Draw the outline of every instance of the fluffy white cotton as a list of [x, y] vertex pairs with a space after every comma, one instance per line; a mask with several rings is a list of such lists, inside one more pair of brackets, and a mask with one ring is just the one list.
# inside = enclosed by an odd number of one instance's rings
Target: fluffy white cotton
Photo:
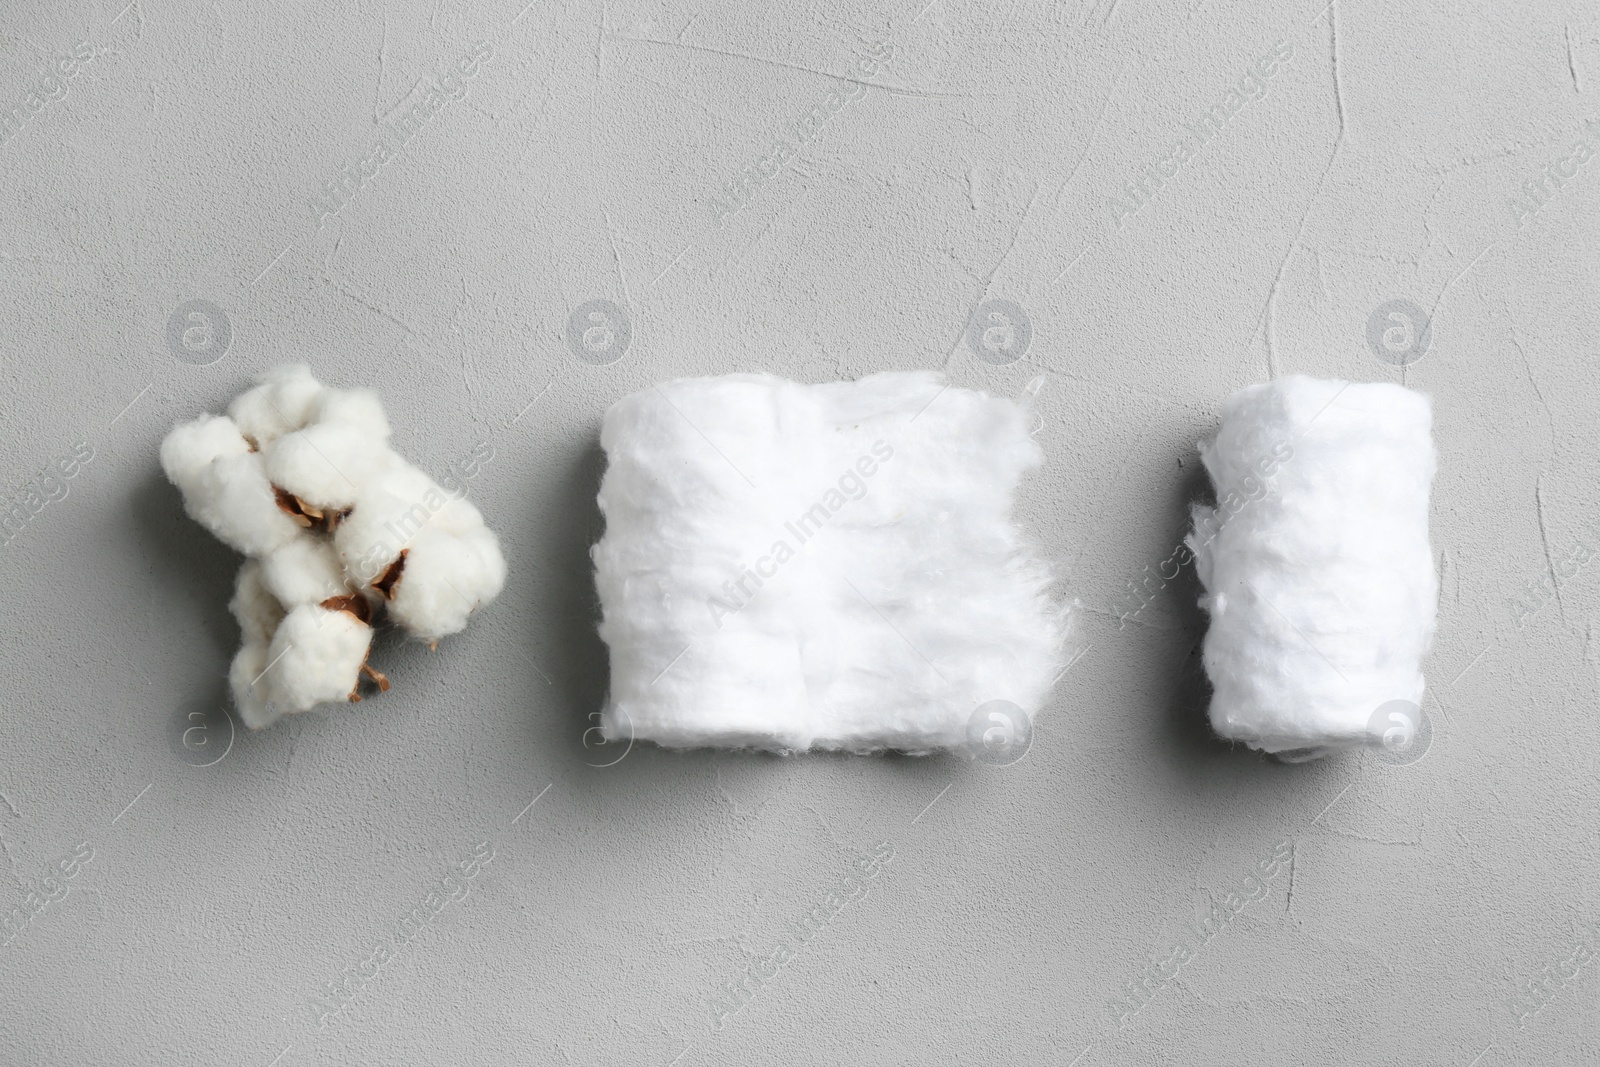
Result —
[[372, 389], [328, 389], [323, 390], [311, 406], [309, 421], [313, 423], [340, 423], [354, 426], [367, 436], [379, 442], [387, 442], [392, 432], [378, 394]]
[[[226, 544], [245, 555], [263, 555], [299, 536], [302, 527], [280, 507], [266, 473], [260, 452], [228, 451], [202, 463], [198, 454], [184, 450], [180, 441], [178, 447], [163, 447], [163, 464], [171, 453], [173, 466], [168, 475], [182, 491], [186, 512]], [[179, 427], [167, 441], [170, 446], [173, 437], [190, 427]], [[216, 427], [207, 427], [202, 433], [212, 435]]]
[[1218, 493], [1218, 508], [1194, 507], [1194, 530], [1187, 540], [1207, 595], [1200, 601], [1211, 617], [1203, 657], [1214, 691], [1209, 716], [1218, 734], [1291, 759], [1313, 758], [1342, 747], [1382, 742], [1382, 725], [1373, 719], [1380, 707], [1397, 700], [1420, 706], [1425, 688], [1420, 662], [1433, 634], [1438, 587], [1428, 535], [1429, 492], [1436, 465], [1429, 398], [1396, 385], [1348, 383], [1295, 376], [1242, 389], [1225, 403], [1218, 437], [1201, 446], [1202, 458]]
[[380, 575], [412, 541], [418, 533], [429, 526], [446, 508], [448, 497], [424, 472], [408, 465], [400, 465], [380, 472], [362, 486], [357, 507], [342, 521], [334, 533], [334, 542], [345, 568], [369, 581]]
[[[353, 510], [340, 524], [334, 534], [334, 543], [346, 570], [371, 581], [379, 577], [426, 532], [447, 535], [454, 547], [427, 553], [432, 558], [444, 559], [458, 554], [465, 560], [481, 560], [481, 573], [462, 576], [477, 590], [494, 589], [486, 597], [496, 594], [505, 574], [496, 536], [485, 527], [480, 511], [466, 499], [453, 497], [423, 472], [403, 463], [380, 472], [363, 486]], [[426, 629], [436, 622], [421, 623]]]
[[244, 436], [257, 448], [265, 447], [284, 434], [304, 427], [310, 419], [312, 407], [324, 390], [305, 364], [292, 364], [279, 367], [260, 375], [255, 386], [235, 399], [230, 405], [228, 412]]
[[234, 595], [229, 604], [230, 611], [238, 624], [245, 642], [266, 645], [287, 611], [284, 606], [272, 593], [264, 581], [262, 565], [257, 560], [248, 560], [237, 575]]
[[261, 563], [250, 559], [239, 571], [234, 594], [229, 607], [240, 628], [243, 642], [230, 667], [229, 679], [236, 706], [247, 726], [257, 729], [269, 724], [278, 714], [269, 691], [270, 680], [263, 676], [268, 663], [268, 647], [286, 613], [283, 606], [267, 587], [263, 579]]
[[187, 492], [205, 468], [219, 458], [243, 455], [253, 450], [231, 418], [224, 416], [203, 415], [195, 420], [175, 427], [162, 442], [160, 459], [163, 469], [170, 481]]
[[663, 745], [921, 752], [964, 745], [969, 718], [987, 700], [1008, 700], [1032, 716], [1060, 668], [1065, 618], [1048, 596], [1049, 572], [1029, 551], [1009, 512], [1021, 475], [1043, 461], [1022, 409], [1010, 401], [947, 386], [932, 373], [888, 373], [853, 382], [806, 386], [754, 373], [672, 382], [626, 397], [607, 412], [600, 437], [609, 462], [598, 497], [607, 531], [592, 551], [603, 615], [600, 632], [610, 649], [611, 688], [601, 725], [607, 738], [636, 737]]
[[347, 700], [354, 695], [372, 636], [372, 628], [349, 612], [306, 603], [291, 610], [279, 626], [268, 649], [272, 694], [281, 702], [283, 711], [299, 712], [323, 703]]
[[340, 509], [353, 506], [362, 487], [387, 466], [393, 456], [383, 438], [374, 436], [361, 425], [342, 422], [323, 422], [284, 434], [269, 447], [266, 473], [272, 482], [304, 501], [322, 508]]
[[294, 540], [263, 557], [261, 564], [261, 582], [277, 601], [286, 607], [320, 603], [328, 598], [352, 594], [358, 587], [345, 575], [329, 539], [304, 533]]
[[473, 504], [449, 496], [429, 477], [389, 448], [390, 426], [374, 391], [324, 388], [302, 364], [271, 370], [230, 405], [230, 417], [204, 416], [175, 428], [161, 445], [162, 467], [182, 493], [187, 512], [227, 543], [252, 558], [241, 569], [231, 605], [244, 641], [230, 668], [230, 683], [242, 720], [261, 729], [283, 714], [303, 712], [321, 703], [360, 699], [358, 685], [365, 674], [386, 691], [389, 681], [367, 665], [373, 614], [387, 604], [390, 616], [412, 637], [432, 643], [465, 627], [469, 615], [499, 594], [507, 573], [497, 540]]
[[243, 644], [230, 663], [229, 682], [235, 705], [244, 724], [251, 729], [261, 729], [270, 725], [280, 717], [281, 709], [269, 692], [272, 679], [268, 677], [268, 642]]
[[438, 529], [426, 528], [415, 537], [408, 548], [388, 606], [389, 615], [417, 637], [431, 642], [464, 629], [469, 614], [499, 594], [507, 573], [493, 533], [482, 528], [459, 537]]

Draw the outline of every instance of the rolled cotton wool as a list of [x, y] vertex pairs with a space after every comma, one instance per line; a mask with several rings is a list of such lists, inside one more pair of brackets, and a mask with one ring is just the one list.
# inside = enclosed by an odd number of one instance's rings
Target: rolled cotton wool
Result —
[[1213, 688], [1209, 717], [1217, 734], [1291, 761], [1315, 758], [1345, 747], [1394, 743], [1396, 721], [1417, 727], [1424, 690], [1421, 662], [1434, 632], [1438, 585], [1428, 535], [1429, 493], [1436, 466], [1430, 398], [1395, 384], [1331, 381], [1293, 376], [1244, 388], [1224, 403], [1220, 431], [1199, 449], [1217, 494], [1217, 507], [1196, 505], [1187, 545], [1194, 556], [1210, 621], [1204, 641], [1204, 663]]
[[205, 415], [174, 428], [162, 443], [161, 465], [182, 494], [187, 512], [229, 545], [249, 557], [239, 573], [230, 607], [243, 636], [229, 673], [235, 703], [245, 724], [253, 729], [324, 703], [358, 699], [363, 675], [387, 691], [389, 680], [367, 663], [376, 615], [382, 610], [409, 635], [431, 644], [464, 628], [469, 615], [499, 594], [507, 573], [497, 539], [473, 505], [444, 489], [390, 448], [390, 425], [373, 391], [321, 385], [305, 365], [294, 364], [270, 370], [230, 405], [228, 416]]
[[667, 747], [721, 746], [795, 752], [816, 749], [868, 752], [892, 749], [921, 753], [964, 745], [975, 708], [1005, 700], [1030, 717], [1038, 711], [1059, 668], [1069, 616], [1050, 594], [1051, 576], [1011, 518], [1012, 498], [1024, 474], [1043, 461], [1022, 406], [948, 384], [933, 373], [884, 373], [851, 382], [804, 385], [761, 373], [674, 381], [626, 397], [606, 411], [600, 438], [608, 463], [598, 496], [606, 531], [592, 551], [612, 676], [600, 727], [606, 739], [645, 739]]

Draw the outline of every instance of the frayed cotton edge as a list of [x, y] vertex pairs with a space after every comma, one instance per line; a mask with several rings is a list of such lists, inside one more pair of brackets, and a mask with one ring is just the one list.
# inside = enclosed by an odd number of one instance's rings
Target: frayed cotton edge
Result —
[[[925, 754], [966, 747], [967, 713], [991, 697], [1015, 700], [1022, 715], [1036, 716], [1074, 646], [1071, 605], [1054, 598], [1050, 568], [1016, 526], [1009, 504], [1022, 474], [1043, 461], [1015, 405], [966, 390], [949, 390], [935, 374], [887, 374], [849, 383], [803, 386], [762, 374], [679, 380], [625, 399], [608, 411], [601, 440], [609, 461], [600, 499], [608, 530], [594, 551], [603, 610], [602, 634], [611, 650], [613, 684], [601, 714], [601, 733], [614, 744], [639, 738], [669, 749], [718, 748], [792, 754], [804, 751]], [[871, 721], [811, 723], [793, 699], [802, 675], [774, 690], [785, 707], [764, 717], [742, 712], [719, 721], [699, 696], [731, 687], [733, 707], [762, 705], [761, 689], [724, 684], [740, 668], [741, 654], [710, 655], [685, 672], [678, 660], [698, 650], [694, 642], [718, 635], [693, 619], [703, 598], [735, 609], [715, 622], [780, 604], [745, 635], [781, 674], [817, 632], [856, 626], [857, 597], [881, 614], [863, 634], [872, 638], [921, 576], [873, 572], [874, 538], [918, 547], [918, 536], [898, 529], [892, 477], [881, 474], [914, 454], [888, 442], [897, 416], [944, 442], [971, 440], [997, 450], [997, 470], [975, 487], [976, 508], [999, 514], [988, 530], [1010, 547], [987, 552], [983, 593], [999, 586], [1027, 622], [1025, 679], [998, 686], [993, 676], [961, 704], [960, 714], [941, 708], [935, 719], [905, 707]], [[876, 447], [888, 457], [856, 466], [879, 475], [871, 488], [830, 508], [844, 539], [855, 538], [851, 588], [838, 602], [820, 604], [802, 588], [786, 602], [745, 568], [760, 594], [745, 601], [735, 592], [723, 601], [716, 583], [751, 544], [755, 566], [795, 566], [757, 554], [764, 545], [808, 532], [781, 519], [805, 510], [814, 489]], [[969, 458], [925, 454], [925, 463], [911, 462], [910, 482], [925, 477], [978, 481]], [[626, 613], [624, 589], [649, 591], [636, 612]], [[657, 652], [640, 660], [634, 636], [647, 637]], [[972, 424], [965, 439], [947, 432], [965, 422]], [[619, 678], [627, 680], [628, 699], [619, 699]], [[684, 691], [668, 696], [657, 690], [677, 684]]]

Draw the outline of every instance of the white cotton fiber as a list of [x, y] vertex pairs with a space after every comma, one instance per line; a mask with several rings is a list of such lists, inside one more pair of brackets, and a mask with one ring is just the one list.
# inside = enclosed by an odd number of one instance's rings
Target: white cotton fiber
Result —
[[363, 486], [355, 508], [334, 533], [334, 544], [346, 569], [370, 579], [381, 574], [411, 543], [418, 533], [439, 522], [449, 498], [426, 474], [406, 464], [381, 471]]
[[236, 398], [229, 407], [229, 414], [242, 432], [256, 448], [265, 447], [283, 434], [302, 428], [310, 419], [312, 407], [324, 390], [305, 364], [282, 365], [261, 375], [254, 387]]
[[162, 444], [161, 466], [182, 494], [187, 512], [225, 542], [252, 558], [241, 569], [230, 606], [244, 638], [230, 668], [230, 684], [243, 721], [252, 728], [264, 727], [283, 714], [303, 712], [320, 703], [360, 699], [358, 687], [363, 674], [387, 691], [388, 679], [367, 664], [374, 613], [387, 603], [390, 617], [412, 637], [431, 643], [464, 629], [469, 615], [499, 594], [507, 573], [497, 540], [474, 505], [449, 496], [429, 477], [389, 448], [390, 426], [374, 391], [324, 388], [302, 364], [271, 370], [230, 405], [230, 418], [206, 415], [173, 429]]
[[272, 692], [288, 711], [305, 710], [322, 703], [347, 700], [354, 694], [370, 643], [373, 629], [350, 612], [305, 604], [292, 609], [279, 626], [268, 649], [268, 659], [272, 664]]
[[286, 613], [282, 604], [270, 591], [263, 580], [261, 563], [250, 559], [238, 572], [234, 596], [230, 602], [230, 611], [240, 627], [245, 643], [257, 643], [266, 646]]
[[361, 488], [386, 466], [391, 454], [383, 439], [374, 436], [357, 424], [341, 422], [319, 423], [281, 435], [270, 447], [266, 473], [272, 482], [305, 501], [321, 507], [338, 509], [352, 506]]
[[627, 397], [607, 411], [600, 439], [609, 461], [598, 498], [607, 529], [593, 552], [612, 682], [601, 726], [607, 738], [637, 737], [663, 745], [922, 752], [964, 745], [969, 719], [981, 703], [1005, 699], [1034, 715], [1059, 669], [1065, 618], [1048, 596], [1049, 570], [1032, 556], [1011, 517], [1011, 498], [1024, 473], [1043, 461], [1022, 409], [1010, 401], [947, 386], [932, 373], [887, 373], [852, 382], [806, 386], [755, 373], [672, 382]]
[[259, 454], [253, 450], [230, 418], [207, 415], [174, 428], [162, 443], [160, 458], [165, 474], [181, 490], [187, 513], [231, 547], [247, 555], [260, 555], [286, 543], [300, 532], [295, 522], [278, 507]]
[[261, 583], [280, 604], [286, 607], [320, 603], [328, 598], [352, 594], [358, 587], [347, 578], [328, 539], [305, 532], [292, 541], [261, 558]]
[[263, 581], [261, 564], [252, 558], [238, 572], [235, 591], [229, 607], [241, 630], [243, 644], [230, 665], [229, 679], [236, 706], [247, 726], [258, 729], [270, 723], [278, 714], [268, 691], [270, 682], [265, 676], [268, 663], [268, 647], [286, 613], [283, 606], [268, 589]]
[[162, 466], [169, 479], [181, 489], [192, 486], [202, 471], [218, 458], [244, 455], [253, 450], [231, 418], [224, 416], [203, 415], [195, 420], [175, 427], [164, 440], [159, 454]]
[[242, 644], [230, 664], [229, 681], [235, 706], [244, 724], [251, 729], [261, 729], [276, 721], [281, 712], [268, 690], [271, 680], [268, 676], [268, 642]]
[[388, 609], [390, 616], [422, 640], [434, 641], [464, 629], [469, 614], [500, 593], [505, 577], [505, 566], [492, 533], [483, 528], [458, 537], [441, 529], [424, 528], [407, 547], [402, 573], [394, 586]]
[[1314, 758], [1339, 748], [1382, 742], [1380, 707], [1397, 700], [1420, 706], [1425, 683], [1419, 665], [1433, 634], [1438, 586], [1428, 536], [1429, 495], [1436, 464], [1429, 397], [1392, 384], [1362, 384], [1295, 376], [1245, 388], [1224, 404], [1221, 431], [1200, 450], [1218, 495], [1218, 507], [1194, 507], [1195, 528], [1187, 540], [1206, 592], [1201, 602], [1211, 616], [1203, 657], [1214, 691], [1209, 713], [1214, 729], [1223, 736], [1290, 759]]
[[355, 426], [371, 439], [386, 443], [392, 432], [377, 392], [370, 389], [329, 389], [323, 391], [311, 405], [308, 421], [312, 423], [341, 423]]
[[272, 487], [264, 472], [260, 453], [219, 456], [196, 474], [184, 495], [187, 512], [226, 544], [245, 555], [263, 555], [300, 535], [300, 527], [277, 503]]

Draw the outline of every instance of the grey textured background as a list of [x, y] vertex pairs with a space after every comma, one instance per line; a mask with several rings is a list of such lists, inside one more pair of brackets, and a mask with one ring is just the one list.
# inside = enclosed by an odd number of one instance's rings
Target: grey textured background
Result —
[[[81, 841], [94, 855], [0, 952], [0, 1059], [9, 1064], [940, 1064], [1579, 1064], [1600, 1059], [1596, 732], [1600, 623], [1595, 425], [1600, 409], [1600, 161], [1572, 162], [1576, 141], [1600, 142], [1600, 11], [1591, 3], [900, 0], [756, 6], [651, 0], [270, 4], [9, 2], [0, 13], [0, 102], [25, 118], [0, 148], [0, 461], [10, 492], [81, 441], [95, 456], [0, 552], [0, 907], [13, 908]], [[598, 418], [611, 400], [663, 378], [761, 368], [812, 381], [932, 365], [959, 383], [1017, 396], [1034, 377], [1048, 467], [1026, 485], [1018, 510], [1083, 604], [1083, 643], [1021, 763], [664, 753], [583, 743], [606, 684], [585, 547], [597, 536]], [[1435, 395], [1441, 467], [1432, 502], [1441, 625], [1428, 665], [1432, 748], [1405, 767], [1356, 756], [1286, 767], [1210, 739], [1191, 571], [1120, 628], [1118, 593], [1170, 554], [1203, 481], [1194, 450], [1230, 390], [1290, 371], [1410, 384]], [[210, 767], [179, 758], [187, 712], [217, 705], [237, 633], [224, 608], [237, 560], [184, 515], [155, 458], [170, 424], [222, 406], [258, 370], [293, 358], [334, 383], [382, 388], [402, 452], [438, 475], [486, 439], [496, 452], [469, 490], [501, 535], [513, 572], [502, 598], [435, 653], [385, 638], [374, 653], [394, 692], [236, 739]], [[1107, 203], [1279, 41], [1293, 58], [1130, 219]], [[312, 199], [479, 41], [493, 54], [342, 210], [320, 222]], [[314, 997], [360, 965], [457, 862], [486, 840], [495, 860], [320, 1027]], [[892, 58], [723, 218], [713, 202], [876, 48]], [[1002, 367], [975, 358], [963, 330], [982, 299], [1014, 299], [1032, 320], [1026, 358]], [[1405, 370], [1379, 361], [1364, 340], [1370, 313], [1395, 298], [1431, 313], [1431, 348]], [[575, 359], [565, 337], [568, 313], [597, 297], [626, 309], [632, 344], [606, 367]], [[229, 350], [205, 367], [167, 342], [168, 319], [188, 299], [213, 300], [232, 327]], [[1195, 932], [1213, 902], [1228, 911], [1281, 841], [1290, 862], [1209, 940]], [[94, 57], [38, 107], [25, 104], [53, 55], [87, 42]], [[887, 842], [894, 858], [825, 922], [855, 858]], [[776, 973], [763, 962], [808, 914], [819, 928]], [[1530, 188], [1554, 163], [1574, 173], [1533, 207]], [[728, 982], [745, 984], [737, 1013], [717, 1019]], [[1128, 1017], [1117, 1003], [1137, 983], [1147, 1004]]]

